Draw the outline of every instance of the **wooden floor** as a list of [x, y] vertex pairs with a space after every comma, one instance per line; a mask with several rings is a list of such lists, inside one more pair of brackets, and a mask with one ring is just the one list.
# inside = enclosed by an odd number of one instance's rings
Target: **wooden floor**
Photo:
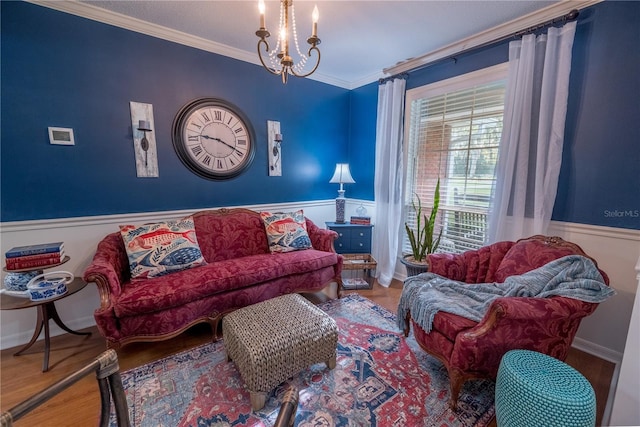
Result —
[[[12, 355], [17, 349], [7, 349], [0, 352], [0, 408], [4, 411], [49, 385], [63, 378], [88, 363], [105, 349], [104, 341], [98, 333], [96, 327], [83, 330], [94, 332], [89, 338], [66, 334], [52, 338], [49, 372], [41, 373], [44, 343], [38, 342], [24, 354], [16, 357]], [[17, 422], [16, 426], [29, 425], [60, 427], [71, 426], [97, 426], [99, 411], [99, 394], [95, 378], [90, 375]], [[206, 342], [212, 337], [207, 325], [199, 325], [173, 339], [158, 343], [136, 343], [129, 345], [118, 351], [121, 371], [127, 370]], [[596, 393], [597, 405], [597, 425], [601, 425], [611, 380], [615, 366], [609, 362], [572, 348], [566, 362], [582, 373], [592, 384]], [[371, 290], [361, 290], [357, 292], [393, 312], [396, 310], [401, 291], [401, 282], [395, 282], [387, 289], [376, 284]], [[307, 295], [310, 300], [317, 302], [329, 299], [326, 294]]]

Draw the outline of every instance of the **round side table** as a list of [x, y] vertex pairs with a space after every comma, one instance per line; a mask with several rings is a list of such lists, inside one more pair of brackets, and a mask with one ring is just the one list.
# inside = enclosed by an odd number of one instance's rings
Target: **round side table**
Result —
[[497, 376], [495, 390], [496, 423], [500, 427], [531, 427], [535, 426], [556, 427], [588, 427], [595, 426], [596, 418], [596, 408], [595, 393], [592, 386], [585, 377], [573, 368], [562, 361], [541, 353], [527, 350], [513, 350], [506, 353], [501, 360]]
[[58, 300], [65, 298], [83, 289], [88, 284], [79, 278], [75, 278], [67, 287], [67, 292], [64, 294], [45, 301], [32, 301], [27, 298], [23, 298], [0, 294], [0, 310], [15, 310], [33, 307], [37, 307], [37, 318], [34, 333], [29, 343], [14, 354], [14, 356], [18, 356], [34, 344], [39, 336], [43, 328], [45, 332], [45, 345], [43, 367], [42, 371], [45, 372], [49, 370], [49, 353], [50, 345], [49, 320], [51, 319], [61, 328], [69, 333], [77, 335], [91, 335], [91, 332], [80, 332], [72, 330], [63, 323], [58, 314], [54, 303]]

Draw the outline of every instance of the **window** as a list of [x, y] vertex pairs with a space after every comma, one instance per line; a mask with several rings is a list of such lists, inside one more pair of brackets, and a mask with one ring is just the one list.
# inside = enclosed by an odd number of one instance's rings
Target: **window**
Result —
[[[440, 178], [440, 205], [436, 225], [436, 232], [441, 229], [442, 235], [438, 252], [460, 252], [481, 247], [485, 242], [488, 212], [495, 185], [495, 172], [502, 129], [507, 68], [506, 63], [493, 67], [444, 81], [413, 89], [407, 92], [405, 148], [406, 161], [405, 220], [410, 226], [415, 225], [416, 217], [411, 203], [419, 196], [427, 215], [431, 210], [436, 183]], [[410, 245], [405, 234], [402, 247], [404, 253], [410, 252]]]

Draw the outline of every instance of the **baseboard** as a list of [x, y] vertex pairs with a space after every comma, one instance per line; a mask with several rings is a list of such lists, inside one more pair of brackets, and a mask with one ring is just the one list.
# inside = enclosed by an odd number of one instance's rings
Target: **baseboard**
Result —
[[[11, 334], [3, 337], [2, 350], [9, 348], [17, 347], [29, 342], [33, 334], [33, 330]], [[69, 321], [65, 320], [65, 325], [71, 329], [76, 331], [97, 325], [93, 316], [86, 316], [86, 317], [75, 319]], [[53, 337], [67, 333], [52, 322], [50, 322], [50, 337]], [[38, 340], [39, 341], [44, 339], [44, 334], [41, 333]]]
[[576, 336], [573, 342], [572, 347], [610, 362], [618, 365], [621, 363], [623, 355], [622, 353], [612, 350], [594, 343], [588, 341]]

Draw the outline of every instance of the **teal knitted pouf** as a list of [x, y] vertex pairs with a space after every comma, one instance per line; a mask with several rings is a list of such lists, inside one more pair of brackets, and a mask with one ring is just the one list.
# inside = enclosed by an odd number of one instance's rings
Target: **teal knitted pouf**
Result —
[[595, 426], [596, 416], [596, 404], [594, 391], [588, 380], [572, 367], [548, 355], [528, 350], [511, 350], [503, 356], [498, 371], [495, 389], [495, 400], [496, 422], [499, 427], [532, 427], [536, 426], [553, 427], [578, 427]]

